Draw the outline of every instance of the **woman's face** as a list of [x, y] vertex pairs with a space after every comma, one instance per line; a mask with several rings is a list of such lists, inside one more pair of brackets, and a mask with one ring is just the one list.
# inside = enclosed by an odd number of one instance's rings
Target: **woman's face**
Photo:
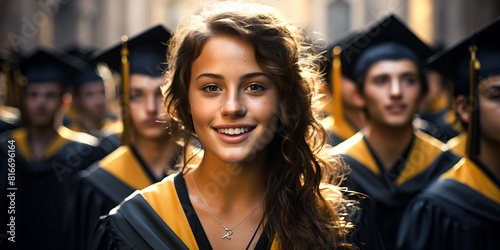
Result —
[[205, 155], [212, 155], [227, 163], [235, 163], [252, 160], [255, 156], [264, 156], [263, 152], [275, 134], [277, 121], [277, 115], [279, 98], [277, 86], [257, 63], [253, 47], [248, 43], [238, 38], [231, 36], [215, 36], [207, 41], [200, 55], [192, 64], [189, 91], [189, 103], [195, 131], [205, 150]]

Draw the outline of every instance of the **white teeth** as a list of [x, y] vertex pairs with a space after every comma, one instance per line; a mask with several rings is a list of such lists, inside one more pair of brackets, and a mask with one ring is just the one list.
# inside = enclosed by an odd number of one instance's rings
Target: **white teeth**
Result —
[[219, 131], [217, 132], [224, 134], [233, 135], [237, 135], [245, 133], [249, 131], [249, 128], [222, 128], [217, 130]]

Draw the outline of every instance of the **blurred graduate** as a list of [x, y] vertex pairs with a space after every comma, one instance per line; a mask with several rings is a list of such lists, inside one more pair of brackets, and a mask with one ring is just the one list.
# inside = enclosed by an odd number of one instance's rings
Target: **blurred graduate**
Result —
[[445, 173], [432, 185], [415, 198], [410, 204], [403, 217], [398, 238], [398, 247], [402, 249], [498, 249], [500, 245], [500, 92], [500, 24], [499, 17], [480, 30], [472, 34], [449, 49], [442, 52], [431, 58], [429, 66], [437, 69], [454, 82], [456, 94], [456, 104], [458, 115], [467, 131], [463, 147], [466, 155], [452, 169]]
[[[454, 102], [452, 88], [449, 81], [439, 72], [431, 68], [427, 68], [428, 91], [421, 103], [417, 118], [414, 121], [414, 125], [422, 130], [443, 142], [448, 142], [448, 140], [458, 135], [462, 129], [455, 115]], [[435, 53], [439, 51], [438, 49], [434, 49]]]
[[84, 62], [83, 66], [72, 78], [71, 84], [72, 86], [72, 104], [71, 108], [65, 115], [64, 125], [75, 131], [87, 133], [96, 137], [102, 137], [102, 130], [116, 123], [117, 117], [108, 111], [106, 105], [106, 96], [104, 80], [99, 73], [97, 63], [91, 57], [92, 50], [77, 48], [73, 48], [67, 52], [76, 56]]
[[2, 241], [2, 248], [15, 249], [61, 249], [62, 227], [62, 213], [65, 200], [63, 195], [68, 187], [73, 175], [103, 156], [95, 146], [96, 140], [84, 133], [74, 132], [56, 123], [56, 117], [60, 111], [65, 87], [68, 82], [68, 74], [77, 70], [77, 60], [73, 60], [66, 54], [49, 50], [39, 49], [21, 62], [21, 69], [26, 80], [23, 93], [22, 114], [25, 120], [25, 125], [18, 129], [7, 131], [0, 136], [0, 161], [7, 163], [12, 154], [8, 154], [9, 145], [15, 145], [15, 182], [8, 184], [8, 167], [0, 168], [2, 197], [0, 206], [4, 208], [8, 208], [7, 188], [15, 188], [15, 214], [7, 215], [7, 209], [3, 211], [0, 220], [2, 227], [2, 232], [7, 232], [6, 227], [12, 215], [15, 216], [15, 242]]
[[325, 83], [323, 91], [325, 98], [325, 105], [324, 110], [327, 115], [322, 121], [322, 124], [328, 132], [328, 144], [335, 146], [354, 135], [355, 133], [366, 125], [366, 116], [360, 103], [356, 103], [357, 99], [352, 98], [356, 90], [356, 86], [352, 79], [352, 63], [348, 55], [342, 54], [342, 49], [347, 46], [349, 41], [355, 38], [358, 34], [352, 33], [341, 40], [331, 44], [327, 47], [326, 54], [326, 59], [321, 66], [325, 72]]
[[335, 152], [342, 155], [345, 161], [350, 165], [351, 172], [344, 184], [353, 190], [368, 195], [374, 202], [376, 207], [369, 205], [370, 199], [364, 199], [363, 220], [375, 216], [376, 224], [370, 228], [379, 231], [386, 249], [394, 249], [396, 245], [396, 237], [400, 218], [407, 204], [414, 196], [457, 162], [460, 158], [447, 151], [444, 143], [412, 126], [420, 102], [427, 92], [427, 83], [423, 65], [424, 60], [432, 55], [432, 50], [416, 36], [395, 15], [390, 15], [364, 31], [342, 51], [353, 60], [353, 77], [358, 88], [354, 98], [359, 98], [363, 105], [368, 119], [365, 128], [334, 148]]
[[96, 61], [105, 62], [112, 69], [122, 73], [122, 102], [124, 111], [122, 120], [124, 129], [122, 146], [80, 174], [71, 189], [69, 196], [71, 200], [66, 211], [66, 248], [71, 249], [87, 249], [89, 238], [95, 223], [101, 215], [105, 215], [135, 190], [142, 189], [162, 179], [175, 169], [175, 165], [179, 158], [180, 146], [172, 140], [166, 129], [167, 123], [163, 103], [163, 96], [160, 88], [164, 82], [163, 72], [166, 67], [166, 44], [171, 35], [165, 27], [158, 25], [147, 30], [135, 36], [126, 42], [116, 44], [95, 53]]
[[106, 90], [104, 80], [99, 73], [97, 63], [91, 56], [92, 50], [77, 48], [71, 48], [68, 53], [80, 59], [79, 70], [72, 74], [70, 83], [72, 99], [70, 109], [64, 114], [63, 121], [63, 125], [74, 131], [86, 133], [95, 137], [99, 141], [98, 145], [105, 155], [109, 154], [120, 146], [120, 136], [123, 131], [123, 125], [121, 121], [107, 109], [107, 101]]

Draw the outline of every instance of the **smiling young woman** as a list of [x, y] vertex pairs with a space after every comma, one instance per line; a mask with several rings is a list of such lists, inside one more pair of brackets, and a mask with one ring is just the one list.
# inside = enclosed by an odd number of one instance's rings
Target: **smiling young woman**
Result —
[[[186, 145], [198, 141], [203, 147], [203, 158], [198, 165], [189, 165], [186, 148], [182, 172], [144, 190], [121, 205], [99, 224], [97, 246], [138, 246], [143, 243], [147, 246], [169, 245], [174, 240], [179, 246], [191, 249], [325, 249], [351, 247], [347, 242], [347, 234], [353, 226], [347, 220], [346, 203], [338, 186], [325, 182], [342, 180], [344, 172], [343, 165], [334, 158], [324, 144], [326, 132], [318, 123], [313, 102], [320, 76], [313, 62], [319, 56], [305, 43], [301, 31], [288, 23], [275, 9], [259, 5], [224, 2], [192, 14], [183, 27], [179, 29], [169, 43], [167, 81], [165, 92], [165, 108], [171, 121], [170, 132]], [[127, 218], [127, 212], [137, 212], [139, 208], [151, 211], [152, 216], [139, 215], [143, 225], [152, 230], [155, 226], [163, 232], [154, 231], [153, 236], [138, 236], [136, 230], [123, 227], [124, 220], [133, 226], [132, 218]]]

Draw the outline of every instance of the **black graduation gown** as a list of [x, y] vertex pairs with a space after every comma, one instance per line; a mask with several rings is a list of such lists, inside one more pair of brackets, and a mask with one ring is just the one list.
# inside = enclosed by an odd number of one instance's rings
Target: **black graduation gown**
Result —
[[[121, 144], [121, 135], [123, 128], [123, 126], [120, 121], [111, 120], [108, 117], [105, 121], [105, 126], [101, 129], [100, 134], [96, 137], [89, 134], [87, 135], [95, 137], [97, 141], [98, 139], [97, 147], [101, 149], [104, 157], [109, 154], [118, 148]], [[65, 125], [65, 127], [73, 131], [77, 132], [86, 133], [81, 124], [78, 120], [70, 120], [68, 117], [68, 124]]]
[[[397, 230], [401, 216], [406, 206], [413, 197], [443, 173], [449, 169], [459, 160], [457, 156], [448, 151], [443, 143], [416, 129], [412, 141], [396, 165], [390, 171], [386, 171], [379, 162], [364, 138], [362, 131], [335, 147], [334, 151], [342, 156], [351, 169], [347, 179], [343, 184], [353, 190], [368, 195], [370, 199], [361, 200], [362, 214], [360, 221], [354, 222], [360, 224], [368, 224], [373, 215], [376, 224], [371, 227], [364, 226], [370, 228], [376, 232], [364, 233], [376, 237], [379, 232], [386, 249], [395, 249]], [[368, 242], [378, 242], [378, 239], [369, 239]], [[367, 205], [373, 199], [375, 206]]]
[[429, 134], [443, 142], [447, 142], [450, 139], [458, 135], [459, 131], [455, 128], [459, 126], [453, 124], [448, 121], [448, 117], [452, 111], [446, 108], [439, 111], [435, 113], [422, 113], [418, 115], [421, 117], [419, 118], [426, 122], [419, 127], [424, 132]]
[[[181, 174], [169, 176], [162, 181], [146, 188], [141, 191], [136, 191], [118, 206], [113, 209], [107, 216], [100, 219], [93, 233], [90, 248], [95, 249], [211, 249], [200, 222], [190, 202], [184, 180]], [[263, 233], [259, 239], [256, 249], [276, 249], [277, 243], [273, 242], [271, 246], [267, 234]]]
[[444, 174], [432, 185], [412, 200], [403, 217], [398, 238], [398, 248], [404, 249], [500, 249], [500, 180], [496, 179], [487, 168], [466, 158], [462, 158], [455, 167]]
[[0, 119], [0, 133], [10, 130], [18, 128], [20, 126], [17, 126], [17, 125]]
[[99, 140], [98, 147], [102, 149], [106, 154], [107, 155], [112, 152], [114, 151], [121, 146], [121, 133], [103, 133], [102, 137], [99, 138]]
[[[0, 249], [61, 249], [62, 229], [62, 215], [64, 203], [64, 192], [68, 187], [73, 175], [88, 166], [101, 156], [94, 146], [72, 140], [71, 137], [75, 134], [68, 134], [66, 130], [58, 130], [52, 136], [45, 149], [41, 160], [34, 160], [31, 152], [27, 128], [14, 129], [1, 135], [0, 144], [0, 161], [3, 165], [0, 169], [0, 205], [2, 209], [0, 218], [1, 232], [3, 234], [11, 229], [5, 225], [15, 222], [15, 242], [9, 241], [2, 236]], [[12, 168], [8, 168], [6, 163], [12, 155], [15, 162], [15, 178], [14, 183], [7, 182], [9, 173]], [[14, 155], [8, 151], [12, 141], [15, 146]], [[15, 207], [10, 215], [6, 208], [12, 205]]]
[[[122, 146], [116, 150], [88, 169], [80, 172], [67, 195], [68, 199], [67, 207], [65, 210], [65, 245], [67, 249], [88, 249], [88, 242], [94, 226], [100, 216], [106, 214], [128, 196], [136, 190], [142, 189], [152, 184], [161, 180], [155, 178], [141, 158], [132, 147]], [[172, 168], [176, 161], [175, 159], [170, 165]]]

